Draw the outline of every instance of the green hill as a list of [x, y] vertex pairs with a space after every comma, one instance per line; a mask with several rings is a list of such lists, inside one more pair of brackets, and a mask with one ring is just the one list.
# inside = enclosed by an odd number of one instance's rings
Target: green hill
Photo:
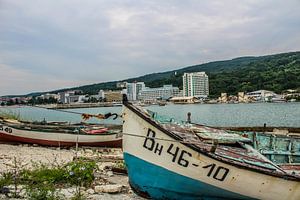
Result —
[[[191, 72], [204, 71], [209, 75], [210, 93], [213, 96], [218, 96], [222, 92], [226, 92], [230, 94], [235, 94], [239, 91], [249, 92], [250, 91], [262, 89], [271, 90], [279, 93], [287, 89], [295, 89], [300, 88], [300, 52], [292, 52], [288, 53], [284, 53], [280, 54], [256, 57], [242, 57], [229, 60], [212, 62], [203, 64], [186, 67], [171, 71], [150, 74], [139, 77], [123, 80], [121, 80], [130, 82], [135, 81], [143, 81], [149, 87], [159, 87], [165, 84], [172, 84], [181, 88], [182, 88], [182, 75], [186, 72]], [[101, 83], [77, 87], [72, 89], [79, 89], [90, 94], [95, 94], [101, 89], [108, 89], [115, 90], [117, 81], [112, 81], [114, 82]]]
[[224, 70], [217, 73], [209, 73], [210, 81], [210, 86], [211, 94], [218, 94], [223, 91], [235, 94], [239, 91], [250, 91], [262, 89], [276, 91], [274, 92], [280, 93], [285, 90], [290, 89], [296, 89], [300, 88], [300, 52], [293, 53], [289, 53], [281, 54], [270, 56], [259, 57], [259, 59], [251, 62], [243, 66], [241, 66], [235, 69], [228, 70]]
[[[215, 97], [220, 95], [221, 92], [226, 92], [230, 94], [237, 94], [237, 92], [242, 91], [247, 92], [262, 89], [271, 90], [279, 93], [287, 89], [300, 89], [300, 52], [292, 52], [287, 53], [255, 57], [242, 57], [229, 60], [219, 61], [179, 68], [179, 69], [170, 71], [150, 74], [134, 78], [124, 80], [107, 82], [57, 90], [50, 92], [57, 92], [69, 90], [81, 90], [85, 93], [92, 94], [96, 94], [100, 89], [107, 90], [117, 90], [116, 86], [117, 82], [125, 81], [129, 82], [136, 81], [143, 81], [149, 87], [159, 87], [165, 84], [172, 84], [182, 89], [182, 75], [186, 72], [193, 72], [204, 71], [209, 75], [210, 95]], [[36, 94], [43, 94], [41, 93], [33, 93]]]

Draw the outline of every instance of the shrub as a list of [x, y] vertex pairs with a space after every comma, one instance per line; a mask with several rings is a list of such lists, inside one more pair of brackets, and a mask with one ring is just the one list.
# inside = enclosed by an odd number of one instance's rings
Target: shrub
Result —
[[0, 177], [0, 189], [4, 187], [12, 184], [13, 182], [13, 177], [12, 173], [3, 173]]
[[90, 161], [79, 160], [68, 163], [66, 166], [67, 172], [64, 177], [68, 183], [73, 184], [71, 185], [89, 186], [92, 182], [94, 179], [94, 171], [96, 168], [96, 164], [94, 161]]

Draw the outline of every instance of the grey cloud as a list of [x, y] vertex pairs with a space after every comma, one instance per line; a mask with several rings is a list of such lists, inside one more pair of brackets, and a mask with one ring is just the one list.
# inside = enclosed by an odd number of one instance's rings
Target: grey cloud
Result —
[[[34, 76], [42, 75], [46, 78], [54, 77], [61, 83], [61, 87], [65, 87], [64, 80], [71, 80], [74, 86], [86, 83], [92, 83], [123, 79], [154, 72], [165, 71], [184, 66], [216, 60], [225, 59], [246, 55], [257, 55], [299, 50], [300, 30], [300, 13], [296, 10], [300, 7], [300, 2], [296, 0], [285, 1], [271, 0], [264, 1], [256, 0], [243, 1], [233, 0], [226, 1], [170, 0], [162, 1], [120, 0], [104, 1], [106, 0], [72, 1], [67, 0], [59, 1], [33, 1], [1, 0], [0, 5], [0, 63], [13, 70], [26, 71]], [[48, 82], [45, 86], [45, 90], [57, 86], [52, 82]], [[15, 93], [23, 93], [25, 89], [21, 89]]]

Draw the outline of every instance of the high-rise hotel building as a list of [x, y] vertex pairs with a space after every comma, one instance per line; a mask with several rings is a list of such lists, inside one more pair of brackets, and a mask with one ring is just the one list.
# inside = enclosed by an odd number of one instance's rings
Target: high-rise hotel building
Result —
[[127, 83], [126, 86], [127, 90], [127, 94], [128, 100], [133, 101], [139, 100], [138, 99], [138, 95], [142, 89], [143, 90], [145, 87], [145, 86], [144, 82], [134, 82], [132, 83]]
[[205, 72], [196, 72], [192, 73], [184, 73], [183, 78], [183, 96], [190, 97], [190, 96], [199, 97], [207, 97], [209, 94], [209, 84], [208, 77]]

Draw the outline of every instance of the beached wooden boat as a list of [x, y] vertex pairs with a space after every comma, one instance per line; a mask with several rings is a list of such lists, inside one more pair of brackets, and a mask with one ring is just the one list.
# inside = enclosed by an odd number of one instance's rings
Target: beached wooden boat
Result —
[[252, 141], [252, 146], [262, 154], [272, 161], [278, 164], [299, 164], [300, 168], [300, 134], [295, 132], [281, 131], [276, 131], [275, 129], [271, 132], [255, 132], [251, 131], [241, 132], [236, 132], [241, 135], [248, 138]]
[[106, 127], [98, 125], [76, 124], [71, 125], [62, 123], [38, 123], [22, 122], [15, 120], [8, 120], [0, 119], [0, 142], [21, 143], [36, 144], [40, 145], [65, 147], [70, 146], [74, 146], [77, 144], [80, 146], [90, 146], [113, 147], [121, 147], [122, 143], [121, 138], [117, 136], [121, 131], [121, 127], [111, 126]]
[[[266, 157], [273, 162], [280, 165], [293, 164], [298, 164], [300, 168], [300, 137], [299, 128], [293, 127], [257, 127], [226, 127], [218, 128], [210, 127], [202, 125], [197, 125], [197, 130], [203, 133], [208, 133], [216, 131], [219, 133], [229, 133], [238, 134], [249, 139], [253, 148], [257, 150]], [[156, 118], [158, 116], [156, 113]], [[234, 130], [236, 131], [229, 131]]]
[[210, 131], [203, 132], [200, 125], [192, 124], [178, 124], [172, 120], [159, 120], [155, 117], [155, 113], [150, 112], [124, 101], [123, 106], [123, 145], [124, 159], [128, 170], [129, 182], [133, 189], [142, 195], [156, 199], [245, 199], [300, 200], [300, 186], [299, 165], [287, 165], [280, 167], [265, 157], [251, 146], [251, 140], [234, 133], [229, 133], [223, 130], [210, 128]]

